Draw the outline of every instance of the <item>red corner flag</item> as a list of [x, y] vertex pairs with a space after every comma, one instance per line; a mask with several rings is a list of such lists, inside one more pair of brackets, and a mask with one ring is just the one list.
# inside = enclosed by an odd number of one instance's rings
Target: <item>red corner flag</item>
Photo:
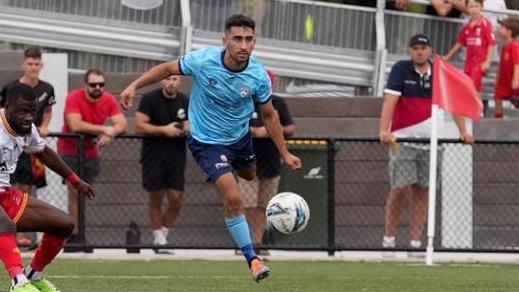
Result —
[[472, 80], [465, 74], [453, 66], [444, 61], [442, 58], [437, 55], [434, 57], [433, 78], [432, 103], [437, 105], [441, 108], [452, 113], [460, 115], [476, 120], [480, 119], [483, 109], [483, 105], [476, 90]]

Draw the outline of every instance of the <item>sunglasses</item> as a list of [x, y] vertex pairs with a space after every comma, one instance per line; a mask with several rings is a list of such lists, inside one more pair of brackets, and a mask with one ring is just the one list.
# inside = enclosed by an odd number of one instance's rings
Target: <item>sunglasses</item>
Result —
[[105, 84], [104, 82], [100, 82], [96, 83], [88, 83], [88, 86], [92, 88], [96, 88], [98, 87], [102, 88], [106, 85]]

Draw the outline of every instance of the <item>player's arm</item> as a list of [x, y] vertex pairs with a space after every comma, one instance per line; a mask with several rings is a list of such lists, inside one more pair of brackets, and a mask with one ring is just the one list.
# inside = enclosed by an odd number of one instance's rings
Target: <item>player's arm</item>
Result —
[[135, 118], [136, 132], [141, 134], [153, 136], [161, 136], [174, 137], [178, 137], [183, 135], [184, 131], [178, 128], [178, 123], [174, 122], [167, 125], [161, 126], [154, 125], [150, 123], [150, 117], [146, 114], [139, 112], [135, 112]]
[[451, 58], [461, 50], [463, 46], [460, 42], [456, 42], [456, 43], [451, 49], [443, 58], [446, 61], [450, 61]]
[[394, 135], [390, 132], [390, 125], [399, 97], [400, 96], [396, 94], [386, 93], [384, 95], [384, 99], [382, 107], [379, 128], [379, 137], [381, 142], [386, 143], [393, 143], [395, 139]]
[[514, 67], [512, 83], [512, 88], [514, 89], [518, 89], [519, 87], [519, 64], [515, 64]]
[[114, 132], [113, 136], [117, 136], [125, 133], [127, 130], [128, 125], [127, 120], [123, 114], [121, 113], [120, 113], [110, 117], [110, 119], [113, 124]]
[[483, 72], [487, 72], [490, 68], [492, 59], [493, 58], [496, 46], [494, 43], [492, 46], [491, 44], [488, 48], [487, 54], [485, 62], [481, 65], [481, 69]]
[[133, 105], [133, 101], [135, 97], [137, 89], [158, 82], [171, 75], [181, 75], [178, 59], [173, 61], [162, 63], [153, 67], [131, 83], [121, 94], [121, 104], [123, 108], [127, 109]]
[[448, 1], [442, 0], [430, 0], [431, 4], [439, 16], [446, 16], [450, 13], [453, 8], [453, 4]]
[[298, 169], [302, 167], [301, 160], [297, 157], [291, 154], [288, 150], [285, 143], [285, 139], [283, 133], [283, 129], [280, 123], [279, 117], [277, 112], [274, 108], [271, 99], [260, 105], [265, 126], [269, 135], [276, 146], [281, 156], [285, 162], [287, 164], [293, 169]]
[[64, 178], [74, 186], [79, 193], [85, 196], [90, 199], [94, 199], [95, 194], [91, 186], [86, 183], [79, 178], [54, 151], [45, 145], [43, 151], [35, 153], [33, 153], [41, 162], [52, 170], [57, 173]]
[[77, 113], [68, 113], [65, 117], [67, 123], [72, 132], [74, 132], [92, 135], [103, 135], [114, 136], [112, 127], [108, 126], [100, 125], [96, 125], [82, 120], [81, 114]]
[[42, 120], [42, 124], [41, 125], [38, 129], [39, 133], [42, 137], [44, 137], [48, 136], [49, 132], [49, 128], [50, 122], [52, 118], [52, 106], [46, 106], [44, 109]]

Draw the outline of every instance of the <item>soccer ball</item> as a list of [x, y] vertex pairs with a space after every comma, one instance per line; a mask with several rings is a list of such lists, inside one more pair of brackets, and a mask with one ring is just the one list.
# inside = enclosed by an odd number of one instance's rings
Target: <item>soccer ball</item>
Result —
[[300, 232], [305, 229], [310, 217], [310, 213], [309, 208], [305, 200], [300, 196], [294, 193], [288, 192], [282, 192], [273, 197], [269, 202], [266, 209], [267, 222], [269, 227], [283, 234], [292, 234]]

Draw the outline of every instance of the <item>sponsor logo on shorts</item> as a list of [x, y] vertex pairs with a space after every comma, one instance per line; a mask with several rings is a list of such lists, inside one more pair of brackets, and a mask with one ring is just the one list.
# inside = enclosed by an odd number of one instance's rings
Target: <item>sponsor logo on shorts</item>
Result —
[[322, 168], [319, 166], [320, 167], [311, 168], [308, 173], [304, 176], [304, 179], [323, 179], [323, 175], [320, 174]]

